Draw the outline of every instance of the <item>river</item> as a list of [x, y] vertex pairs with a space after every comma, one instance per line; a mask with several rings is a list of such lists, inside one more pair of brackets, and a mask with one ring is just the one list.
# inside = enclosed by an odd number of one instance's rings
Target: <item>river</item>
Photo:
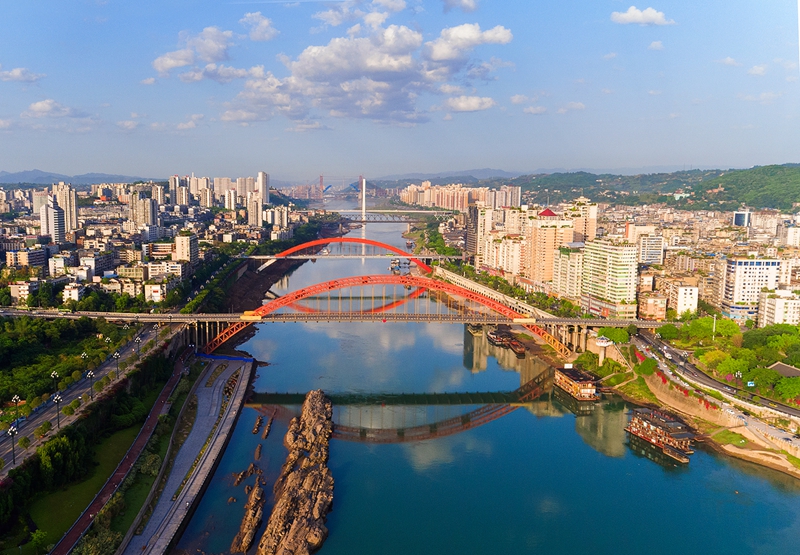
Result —
[[[629, 444], [623, 429], [629, 407], [617, 398], [602, 401], [587, 415], [575, 416], [566, 401], [550, 391], [536, 401], [486, 424], [449, 436], [412, 443], [372, 444], [332, 440], [329, 465], [336, 480], [333, 509], [328, 518], [329, 537], [320, 552], [324, 555], [375, 553], [390, 555], [459, 553], [631, 554], [787, 554], [795, 551], [800, 533], [800, 483], [789, 476], [699, 449], [685, 468], [644, 456]], [[513, 390], [548, 366], [537, 359], [517, 360], [509, 351], [489, 346], [484, 336], [472, 336], [462, 324], [416, 323], [290, 323], [260, 325], [254, 336], [239, 347], [271, 365], [260, 369], [254, 385], [257, 392], [305, 392], [318, 387], [331, 394], [495, 392]], [[264, 444], [260, 462], [270, 490], [286, 454], [281, 438], [296, 407], [281, 407], [267, 441], [251, 433], [259, 408], [248, 406], [242, 413], [230, 443], [209, 486], [175, 552], [227, 553], [243, 514], [244, 490], [233, 486], [233, 473], [246, 469], [258, 443]], [[436, 422], [471, 411], [477, 406], [374, 406], [363, 407], [337, 406], [333, 417], [341, 424], [373, 428], [400, 428]], [[385, 260], [320, 260], [305, 264], [272, 288], [278, 295], [337, 277], [389, 272]], [[403, 248], [405, 224], [369, 224], [365, 236]]]

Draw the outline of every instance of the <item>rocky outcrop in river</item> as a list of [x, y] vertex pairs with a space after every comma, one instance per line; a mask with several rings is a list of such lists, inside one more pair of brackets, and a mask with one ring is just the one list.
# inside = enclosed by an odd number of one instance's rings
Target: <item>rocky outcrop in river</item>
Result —
[[332, 506], [334, 481], [327, 464], [332, 425], [332, 404], [320, 389], [307, 393], [300, 417], [292, 419], [284, 443], [289, 450], [289, 454], [274, 488], [275, 505], [257, 549], [257, 555], [305, 555], [318, 550], [327, 536], [326, 517]]
[[249, 493], [247, 501], [245, 505], [245, 514], [241, 524], [240, 529], [233, 541], [231, 547], [231, 553], [246, 553], [248, 549], [252, 546], [258, 526], [261, 524], [262, 518], [263, 506], [265, 502], [265, 494], [264, 490], [261, 486], [261, 471], [257, 470], [258, 477], [255, 484]]

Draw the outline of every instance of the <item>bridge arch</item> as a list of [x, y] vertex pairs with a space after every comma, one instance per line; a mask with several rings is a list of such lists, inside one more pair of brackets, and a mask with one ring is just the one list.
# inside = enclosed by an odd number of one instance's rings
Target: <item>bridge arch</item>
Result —
[[293, 247], [275, 255], [276, 259], [288, 256], [308, 248], [327, 245], [333, 243], [353, 243], [373, 246], [383, 248], [392, 252], [413, 262], [426, 273], [430, 273], [433, 271], [431, 267], [402, 249], [380, 242], [364, 238], [342, 237], [319, 239], [307, 242]]
[[[352, 287], [378, 285], [401, 285], [411, 288], [422, 288], [452, 294], [480, 304], [512, 320], [526, 316], [501, 303], [483, 295], [453, 284], [427, 277], [408, 275], [373, 275], [371, 276], [354, 276], [329, 281], [303, 288], [275, 299], [247, 314], [252, 317], [263, 317], [282, 308], [289, 307], [306, 298], [335, 290]], [[254, 321], [241, 321], [233, 324], [224, 330], [206, 346], [205, 352], [210, 353], [252, 323]], [[525, 328], [542, 338], [562, 356], [569, 356], [569, 349], [556, 338], [542, 328], [534, 324], [522, 324]]]

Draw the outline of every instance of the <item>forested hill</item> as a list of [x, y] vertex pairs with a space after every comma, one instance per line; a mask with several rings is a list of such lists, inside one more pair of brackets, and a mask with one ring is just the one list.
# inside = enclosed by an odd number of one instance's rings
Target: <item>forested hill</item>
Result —
[[478, 185], [498, 186], [504, 184], [522, 186], [527, 202], [552, 203], [573, 198], [580, 194], [598, 202], [613, 202], [625, 204], [641, 204], [664, 203], [680, 208], [691, 209], [735, 210], [744, 205], [753, 208], [773, 208], [788, 211], [792, 210], [794, 202], [800, 202], [800, 165], [796, 164], [757, 167], [745, 170], [697, 170], [668, 173], [627, 176], [619, 175], [600, 175], [584, 172], [521, 176], [510, 180], [483, 180]]

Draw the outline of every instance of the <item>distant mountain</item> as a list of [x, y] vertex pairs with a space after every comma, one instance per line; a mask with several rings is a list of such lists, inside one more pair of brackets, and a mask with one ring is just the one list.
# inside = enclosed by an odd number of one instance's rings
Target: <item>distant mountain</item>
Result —
[[495, 178], [513, 178], [523, 174], [523, 172], [509, 172], [502, 170], [486, 168], [482, 169], [453, 171], [434, 173], [411, 173], [399, 175], [387, 176], [376, 178], [375, 181], [391, 181], [414, 180], [429, 180], [456, 177], [472, 177], [477, 180]]
[[124, 183], [139, 181], [148, 181], [149, 179], [139, 177], [98, 173], [90, 173], [74, 176], [52, 173], [35, 169], [33, 170], [12, 173], [4, 171], [0, 171], [0, 183], [9, 184], [18, 184], [22, 183], [33, 184], [48, 185], [62, 181], [76, 185], [88, 185], [98, 183], [107, 183], [111, 182]]

